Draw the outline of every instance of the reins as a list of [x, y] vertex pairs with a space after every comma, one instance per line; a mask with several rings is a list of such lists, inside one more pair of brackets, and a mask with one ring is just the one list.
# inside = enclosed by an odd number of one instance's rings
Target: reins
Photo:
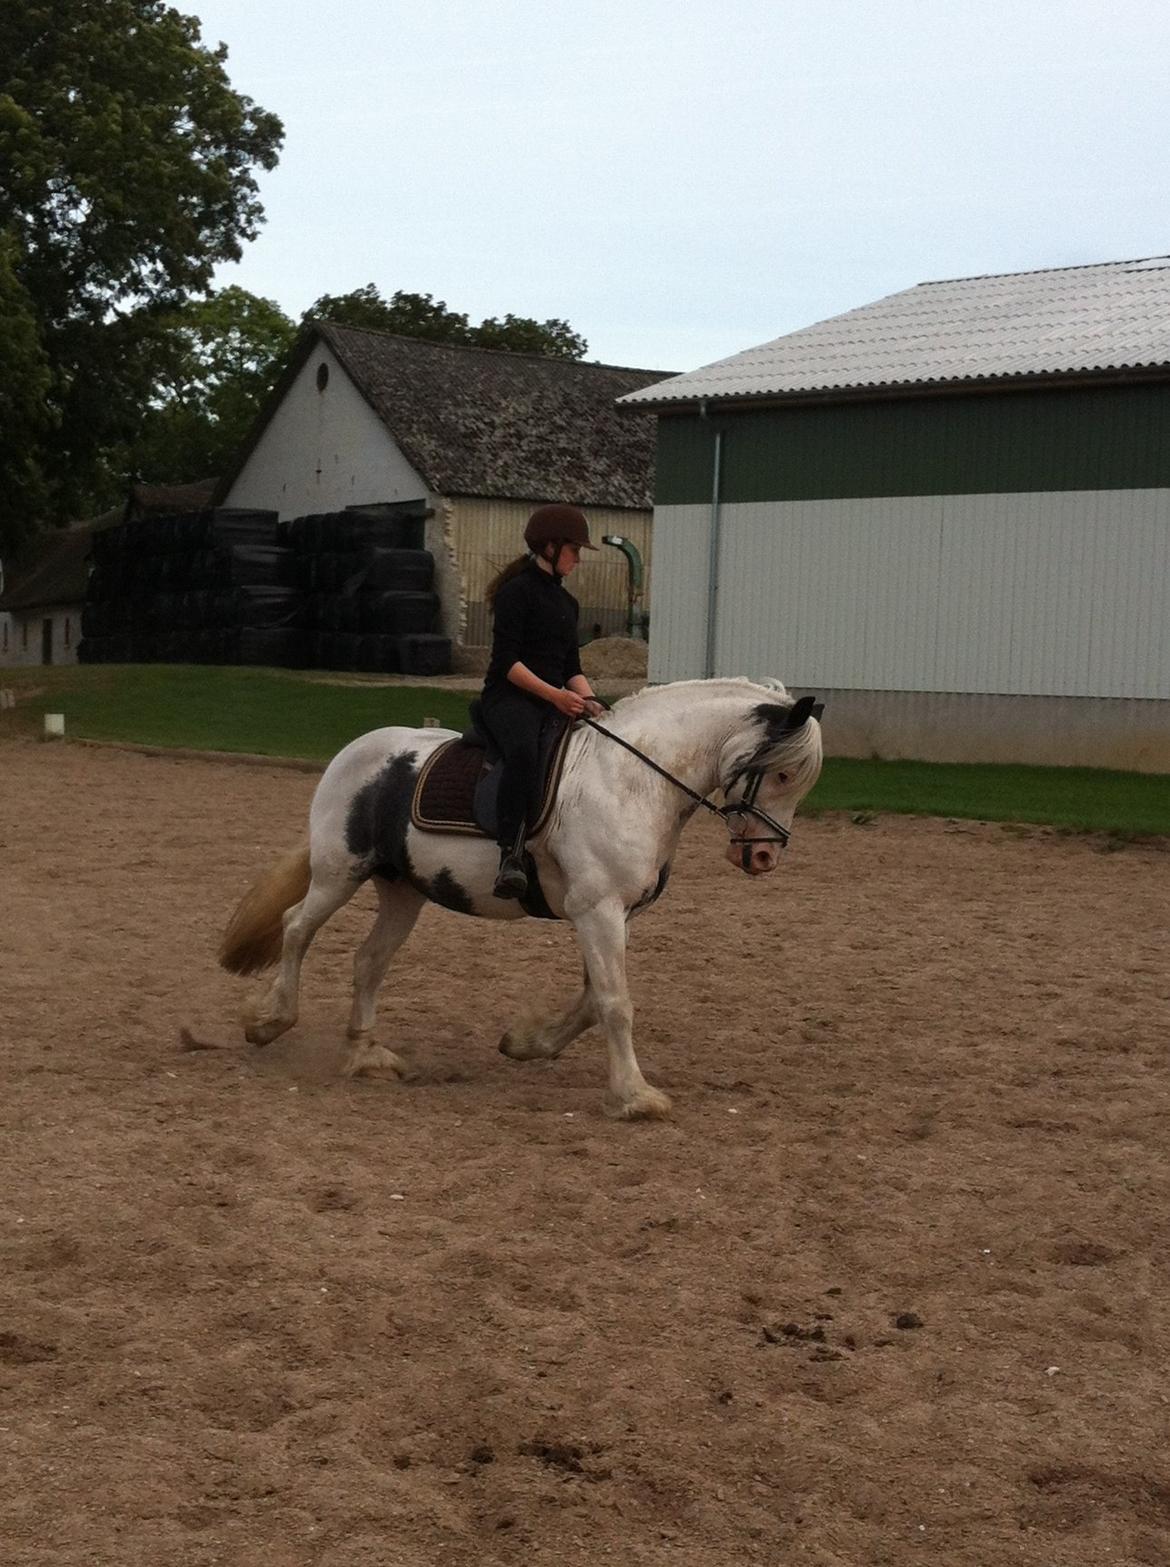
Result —
[[749, 856], [749, 843], [779, 842], [783, 848], [789, 844], [791, 832], [754, 803], [763, 774], [763, 769], [744, 768], [728, 786], [732, 788], [741, 776], [748, 775], [749, 781], [741, 801], [718, 807], [630, 743], [589, 717], [582, 717], [581, 721], [637, 757], [641, 762], [679, 789], [697, 804], [729, 825], [729, 817], [750, 815], [774, 830], [775, 837], [750, 839], [743, 836], [732, 836], [729, 842], [742, 844], [745, 862]]

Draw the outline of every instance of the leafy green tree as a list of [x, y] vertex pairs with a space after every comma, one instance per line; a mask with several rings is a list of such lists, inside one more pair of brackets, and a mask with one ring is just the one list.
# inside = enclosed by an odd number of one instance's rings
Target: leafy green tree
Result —
[[[225, 70], [226, 48], [203, 45], [198, 21], [156, 0], [23, 0], [0, 8], [0, 231], [18, 292], [17, 315], [35, 322], [38, 358], [50, 373], [44, 399], [49, 419], [30, 456], [46, 497], [41, 520], [60, 520], [106, 503], [116, 482], [110, 459], [132, 436], [148, 393], [158, 319], [208, 289], [216, 265], [237, 258], [263, 219], [254, 170], [274, 167], [283, 134], [279, 120], [232, 89]], [[8, 466], [0, 468], [0, 490], [13, 479]]]
[[387, 302], [373, 283], [342, 295], [322, 295], [301, 318], [304, 324], [316, 320], [444, 342], [573, 359], [583, 358], [588, 346], [585, 339], [573, 331], [567, 322], [555, 318], [542, 322], [509, 313], [502, 318], [490, 318], [473, 327], [466, 314], [449, 310], [444, 301], [436, 301], [431, 295], [396, 291]]
[[573, 330], [566, 321], [554, 317], [542, 322], [508, 313], [502, 319], [494, 318], [485, 319], [474, 331], [474, 341], [480, 347], [538, 354], [577, 360], [583, 358], [588, 346], [587, 341]]
[[0, 232], [0, 554], [20, 544], [45, 506], [45, 488], [35, 453], [50, 431], [53, 416], [48, 401], [50, 367], [40, 342], [34, 306], [15, 273], [15, 243]]
[[162, 482], [183, 482], [219, 476], [245, 437], [259, 407], [271, 389], [296, 339], [297, 328], [275, 303], [232, 285], [202, 301], [193, 301], [159, 322], [154, 393], [140, 433], [131, 450], [131, 464], [144, 479]]

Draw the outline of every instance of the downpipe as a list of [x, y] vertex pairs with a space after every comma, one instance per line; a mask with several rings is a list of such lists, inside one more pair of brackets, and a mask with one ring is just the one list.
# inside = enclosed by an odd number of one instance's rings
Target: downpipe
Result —
[[[709, 519], [709, 543], [704, 678], [713, 678], [715, 674], [715, 657], [719, 582], [718, 578], [721, 541], [721, 484], [723, 429], [713, 426], [713, 461], [712, 484]], [[700, 419], [709, 422], [708, 404], [705, 398], [700, 401]]]

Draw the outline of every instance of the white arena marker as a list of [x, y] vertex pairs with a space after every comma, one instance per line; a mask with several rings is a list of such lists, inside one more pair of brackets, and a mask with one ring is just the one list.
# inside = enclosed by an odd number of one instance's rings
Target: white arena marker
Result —
[[44, 734], [46, 738], [63, 737], [65, 733], [65, 715], [61, 713], [53, 713], [45, 712], [44, 717]]

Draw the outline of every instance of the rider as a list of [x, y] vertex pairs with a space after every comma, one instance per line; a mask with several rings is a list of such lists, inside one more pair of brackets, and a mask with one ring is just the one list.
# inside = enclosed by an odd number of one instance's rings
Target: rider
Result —
[[593, 549], [585, 516], [575, 505], [547, 504], [534, 510], [523, 533], [528, 552], [503, 568], [486, 589], [485, 600], [493, 611], [492, 651], [482, 696], [483, 717], [505, 761], [498, 797], [498, 839], [502, 857], [493, 892], [499, 898], [523, 898], [529, 887], [523, 859], [524, 839], [539, 807], [536, 794], [540, 730], [551, 707], [571, 721], [603, 711], [581, 669], [577, 641], [578, 603], [563, 586], [563, 579], [578, 565], [582, 549]]

